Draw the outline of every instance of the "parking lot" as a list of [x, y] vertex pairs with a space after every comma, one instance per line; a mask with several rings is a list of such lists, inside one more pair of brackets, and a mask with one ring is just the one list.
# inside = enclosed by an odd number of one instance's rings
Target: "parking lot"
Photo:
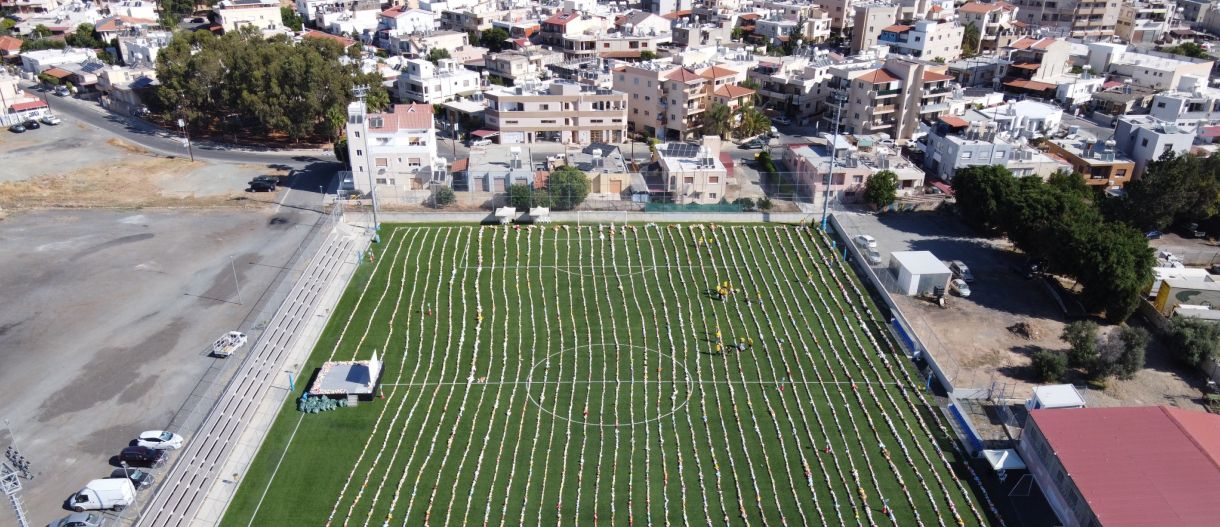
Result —
[[[978, 238], [953, 215], [938, 212], [877, 215], [839, 210], [836, 214], [847, 231], [874, 236], [883, 262], [877, 269], [879, 276], [888, 276], [889, 252], [931, 250], [941, 261], [962, 260], [974, 273], [969, 299], [950, 294], [944, 308], [924, 299], [894, 294], [895, 301], [957, 388], [993, 388], [1007, 397], [1026, 398], [1035, 382], [1029, 369], [1031, 355], [1040, 348], [1067, 349], [1059, 337], [1067, 321], [1043, 284], [1036, 280], [1028, 280], [1014, 270], [1026, 261], [1006, 240]], [[1156, 345], [1148, 353], [1148, 367], [1130, 381], [1111, 380], [1104, 390], [1087, 390], [1086, 396], [1092, 406], [1167, 404], [1185, 407], [1198, 407], [1198, 376], [1179, 367]], [[1033, 334], [1028, 338], [1009, 329], [1020, 323], [1028, 324]]]
[[[267, 208], [259, 211], [51, 211], [18, 214], [0, 222], [0, 325], [0, 384], [6, 388], [0, 415], [9, 425], [0, 424], [0, 449], [14, 443], [32, 464], [37, 478], [27, 482], [23, 496], [31, 519], [40, 526], [65, 514], [62, 501], [92, 479], [108, 476], [114, 467], [112, 458], [141, 431], [188, 423], [208, 406], [206, 383], [223, 384], [242, 357], [242, 352], [227, 360], [207, 357], [210, 343], [228, 330], [242, 330], [254, 340], [294, 276], [298, 251], [314, 224], [315, 213]], [[189, 430], [180, 430], [190, 442]]]

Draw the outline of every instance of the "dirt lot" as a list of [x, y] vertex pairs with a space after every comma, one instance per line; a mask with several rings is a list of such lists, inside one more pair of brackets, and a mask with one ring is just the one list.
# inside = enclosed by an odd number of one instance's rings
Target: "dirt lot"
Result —
[[99, 130], [65, 120], [64, 125], [47, 126], [21, 134], [0, 133], [0, 165], [6, 168], [0, 176], [0, 209], [7, 211], [53, 207], [242, 207], [259, 206], [274, 201], [277, 193], [258, 194], [245, 192], [247, 182], [255, 175], [286, 175], [283, 171], [256, 165], [217, 165], [155, 155], [140, 147], [113, 137]]
[[[975, 277], [970, 298], [949, 297], [946, 309], [913, 297], [897, 296], [896, 301], [957, 388], [995, 388], [998, 393], [1020, 399], [1027, 398], [1034, 383], [1029, 366], [1031, 355], [1040, 348], [1067, 349], [1059, 338], [1066, 321], [1042, 284], [1025, 279], [1011, 269], [1025, 260], [1005, 240], [989, 240], [976, 237], [954, 217], [936, 213], [909, 213], [881, 216], [869, 214], [838, 213], [846, 229], [875, 236], [885, 266], [892, 251], [929, 250], [942, 260], [963, 260], [972, 270]], [[1183, 370], [1155, 342], [1148, 354], [1147, 367], [1130, 381], [1111, 380], [1104, 389], [1086, 388], [1084, 379], [1072, 378], [1093, 406], [1119, 406], [1165, 404], [1199, 409], [1203, 375]], [[1020, 323], [1028, 324], [1032, 334], [1028, 338], [1009, 329]]]

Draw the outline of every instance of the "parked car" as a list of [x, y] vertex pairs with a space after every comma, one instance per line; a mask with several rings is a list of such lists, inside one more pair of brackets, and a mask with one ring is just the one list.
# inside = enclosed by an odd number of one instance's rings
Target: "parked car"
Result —
[[973, 282], [974, 278], [969, 268], [960, 260], [955, 260], [950, 263], [949, 267], [955, 277], [962, 279], [966, 282]]
[[971, 291], [967, 283], [963, 280], [959, 278], [954, 278], [951, 282], [952, 289], [956, 291], [959, 296], [964, 298], [970, 296]]
[[49, 114], [41, 117], [41, 122], [44, 124], [53, 126], [58, 125], [62, 123], [61, 119], [54, 115]]
[[170, 450], [180, 448], [183, 444], [184, 440], [182, 436], [171, 432], [155, 430], [142, 432], [137, 439], [137, 446], [158, 450]]
[[63, 86], [56, 86], [53, 91], [56, 96], [63, 97], [70, 95], [70, 91], [67, 87]]
[[52, 527], [101, 527], [104, 523], [104, 518], [96, 513], [77, 512], [60, 519], [49, 526]]
[[15, 133], [23, 133], [27, 130], [23, 125], [19, 123], [20, 124], [15, 124], [9, 127], [10, 132]]
[[155, 480], [154, 476], [150, 472], [136, 468], [120, 468], [112, 471], [108, 479], [126, 479], [130, 481], [137, 490], [141, 490], [145, 488], [150, 487]]
[[765, 143], [760, 139], [756, 138], [745, 142], [740, 145], [742, 149], [760, 149], [764, 147]]
[[862, 248], [867, 249], [877, 249], [876, 239], [869, 235], [859, 235], [854, 238], [857, 245]]
[[791, 120], [785, 117], [781, 116], [776, 117], [769, 119], [773, 124], [782, 125], [791, 125]]
[[68, 499], [68, 507], [72, 510], [79, 513], [89, 510], [111, 509], [116, 511], [120, 511], [135, 502], [135, 488], [129, 480], [111, 479], [97, 479], [90, 482], [83, 488]]
[[23, 125], [27, 130], [37, 129], [41, 127], [38, 121], [33, 119], [31, 119], [24, 122]]
[[879, 252], [875, 249], [869, 248], [866, 252], [866, 257], [868, 261], [871, 266], [877, 266], [881, 264], [882, 260]]
[[249, 190], [256, 192], [272, 192], [276, 191], [278, 181], [275, 177], [269, 176], [257, 176], [249, 182]]
[[473, 139], [468, 142], [468, 146], [472, 147], [481, 146], [487, 146], [492, 144], [492, 140], [484, 138], [482, 139]]
[[779, 135], [778, 129], [774, 126], [770, 126], [768, 134], [771, 137], [778, 137]]
[[161, 465], [165, 462], [166, 456], [164, 451], [141, 446], [125, 447], [120, 453], [119, 460], [133, 466], [151, 467], [156, 467]]
[[1207, 237], [1207, 233], [1205, 231], [1201, 230], [1198, 224], [1193, 222], [1182, 225], [1182, 236], [1202, 239]]

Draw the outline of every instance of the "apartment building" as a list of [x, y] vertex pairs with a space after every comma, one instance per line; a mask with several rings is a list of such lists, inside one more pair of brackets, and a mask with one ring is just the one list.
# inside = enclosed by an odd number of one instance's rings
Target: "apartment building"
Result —
[[159, 16], [159, 8], [158, 3], [152, 0], [108, 0], [104, 5], [104, 10], [111, 15], [156, 20]]
[[850, 48], [851, 53], [855, 54], [878, 45], [882, 30], [895, 24], [898, 19], [899, 6], [888, 2], [870, 2], [857, 4], [853, 6]]
[[1054, 98], [1058, 85], [1056, 80], [1070, 71], [1068, 63], [1071, 46], [1066, 41], [1049, 37], [1036, 39], [1029, 37], [1023, 37], [1001, 50], [1000, 55], [1006, 62], [1002, 83], [1006, 91], [1023, 94], [1027, 94], [1048, 99]]
[[1124, 2], [1120, 8], [1119, 15], [1116, 23], [1115, 34], [1130, 43], [1153, 43], [1157, 41], [1171, 29], [1170, 21], [1174, 16], [1177, 5], [1167, 0], [1143, 0], [1145, 1]]
[[1118, 150], [1116, 141], [1112, 139], [1103, 142], [1090, 137], [1079, 137], [1047, 140], [1044, 144], [1048, 152], [1060, 156], [1072, 165], [1074, 171], [1083, 174], [1086, 183], [1092, 186], [1102, 186], [1108, 190], [1120, 188], [1134, 176], [1135, 164], [1127, 155]]
[[535, 47], [527, 51], [513, 50], [504, 51], [497, 53], [489, 53], [484, 57], [485, 69], [487, 74], [506, 81], [510, 85], [526, 78], [538, 78], [543, 76], [550, 66], [560, 64], [565, 60], [563, 54], [545, 49]]
[[382, 12], [380, 5], [376, 0], [339, 1], [333, 0], [298, 0], [297, 5], [298, 12], [305, 11], [309, 13], [300, 15], [307, 21], [313, 21], [317, 27], [333, 34], [342, 35], [350, 35], [354, 33], [362, 35], [375, 33], [381, 23], [380, 16]]
[[265, 33], [285, 32], [286, 28], [282, 25], [282, 19], [279, 2], [275, 0], [222, 0], [216, 7], [214, 11], [221, 26], [225, 32], [232, 32], [244, 27], [252, 27]]
[[444, 160], [438, 156], [431, 106], [426, 104], [395, 105], [390, 112], [367, 113], [364, 101], [354, 101], [348, 105], [346, 134], [355, 190], [364, 193], [370, 192], [376, 185], [378, 195], [383, 198], [400, 195], [408, 191], [428, 189], [431, 183], [445, 181]]
[[892, 53], [930, 60], [950, 61], [960, 58], [964, 28], [956, 23], [930, 20], [918, 20], [909, 25], [903, 24], [895, 24], [882, 28], [878, 40], [878, 44], [889, 46]]
[[[890, 56], [881, 67], [846, 69], [842, 67], [830, 67], [832, 78], [826, 86], [844, 96], [840, 128], [848, 133], [867, 135], [885, 133], [901, 144], [911, 139], [918, 130], [920, 120], [930, 122], [949, 111], [948, 101], [953, 95], [953, 78], [945, 73], [946, 67], [932, 63]], [[830, 110], [823, 114], [824, 122], [832, 124], [836, 111]]]
[[779, 45], [788, 40], [794, 32], [799, 30], [802, 38], [813, 43], [823, 43], [831, 36], [831, 18], [827, 13], [819, 8], [809, 9], [809, 17], [783, 14], [774, 14], [767, 18], [761, 19], [756, 22], [754, 35], [765, 43], [773, 45]]
[[744, 72], [716, 65], [705, 64], [677, 65], [656, 61], [617, 67], [612, 72], [614, 89], [627, 94], [630, 111], [628, 118], [630, 130], [650, 136], [676, 140], [697, 136], [703, 125], [702, 115], [713, 103], [720, 101], [741, 103], [750, 97], [737, 83], [743, 80]]
[[672, 33], [667, 29], [659, 32], [653, 29], [632, 29], [625, 28], [616, 30], [591, 29], [579, 34], [568, 34], [563, 36], [560, 48], [567, 60], [578, 60], [598, 57], [619, 59], [638, 58], [646, 51], [657, 53], [663, 45], [672, 42]]
[[626, 141], [628, 103], [626, 94], [618, 91], [565, 81], [542, 82], [526, 81], [522, 86], [494, 88], [486, 92], [487, 107], [485, 111], [485, 123], [489, 129], [498, 131], [501, 144], [532, 143], [542, 141], [570, 144], [619, 143]]
[[664, 183], [666, 191], [673, 202], [679, 204], [715, 204], [724, 199], [727, 188], [728, 171], [720, 159], [720, 138], [715, 136], [703, 136], [700, 143], [662, 143], [657, 145], [653, 157], [657, 172]]
[[425, 59], [409, 59], [404, 61], [405, 67], [395, 84], [398, 101], [411, 101], [430, 104], [442, 102], [470, 95], [481, 91], [482, 85], [479, 74], [462, 66], [452, 59], [440, 59], [436, 65]]
[[606, 19], [570, 10], [562, 10], [540, 22], [539, 39], [541, 44], [559, 47], [563, 45], [564, 37], [583, 34], [589, 31], [595, 32], [607, 30], [610, 24]]
[[825, 111], [825, 100], [830, 91], [825, 84], [831, 78], [830, 67], [838, 65], [826, 50], [810, 50], [803, 55], [769, 58], [749, 70], [747, 74], [750, 80], [759, 85], [758, 96], [760, 106], [780, 111], [789, 116], [797, 123], [805, 123]]
[[411, 33], [391, 33], [386, 30], [378, 30], [378, 40], [383, 48], [392, 53], [403, 54], [413, 58], [425, 58], [430, 50], [440, 48], [449, 50], [452, 57], [456, 59], [461, 51], [470, 46], [468, 33], [452, 31], [426, 31]]
[[151, 31], [143, 31], [129, 35], [119, 36], [117, 39], [119, 51], [125, 65], [130, 66], [155, 66], [156, 58], [160, 50], [167, 46], [173, 36], [172, 32], [161, 30], [153, 30]]
[[1094, 72], [1107, 73], [1131, 79], [1133, 84], [1158, 90], [1169, 90], [1179, 85], [1184, 77], [1189, 76], [1205, 78], [1209, 76], [1214, 64], [1213, 60], [1194, 58], [1155, 51], [1140, 52], [1129, 50], [1126, 45], [1101, 42], [1088, 43], [1088, 63]]
[[818, 6], [827, 13], [831, 20], [830, 24], [832, 29], [837, 31], [841, 34], [846, 34], [851, 30], [855, 14], [854, 6], [857, 2], [854, 0], [813, 0], [813, 4]]
[[990, 111], [981, 112], [972, 110], [961, 116], [942, 115], [927, 135], [924, 159], [924, 167], [929, 174], [943, 181], [951, 182], [956, 170], [972, 166], [987, 165], [1003, 165], [1018, 177], [1036, 176], [1045, 179], [1059, 170], [1072, 170], [1072, 166], [1059, 159], [1047, 155], [1029, 146], [1022, 140], [1015, 140], [1012, 134], [1003, 132], [998, 124], [990, 119]]
[[[924, 172], [893, 150], [886, 147], [875, 146], [870, 141], [844, 135], [833, 136], [827, 132], [818, 143], [787, 145], [780, 157], [782, 163], [796, 182], [807, 190], [815, 206], [820, 205], [828, 197], [833, 202], [839, 201], [851, 203], [862, 201], [864, 188], [871, 176], [883, 170], [890, 170], [898, 176], [898, 195], [910, 195], [924, 186]], [[831, 168], [832, 157], [834, 161], [833, 172]]]
[[1027, 25], [1052, 29], [1060, 36], [1085, 37], [1106, 37], [1115, 33], [1121, 2], [1110, 0], [1010, 0], [1012, 4], [1020, 7], [1019, 20]]
[[[1149, 163], [1158, 159], [1167, 152], [1180, 156], [1189, 153], [1198, 136], [1194, 128], [1180, 126], [1171, 121], [1165, 121], [1149, 115], [1125, 115], [1118, 118], [1114, 135], [1117, 149], [1131, 158], [1135, 165], [1133, 177], [1141, 176]], [[1207, 129], [1201, 129], [1198, 133], [1208, 133]]]
[[643, 9], [652, 13], [663, 16], [678, 11], [684, 11], [691, 10], [693, 6], [692, 0], [644, 0], [640, 3]]
[[957, 8], [956, 12], [960, 24], [964, 27], [973, 26], [979, 29], [980, 35], [977, 49], [987, 51], [996, 51], [1010, 44], [1026, 32], [1025, 24], [1018, 21], [1019, 8], [1015, 5], [1000, 1], [985, 3], [977, 1], [971, 1]]

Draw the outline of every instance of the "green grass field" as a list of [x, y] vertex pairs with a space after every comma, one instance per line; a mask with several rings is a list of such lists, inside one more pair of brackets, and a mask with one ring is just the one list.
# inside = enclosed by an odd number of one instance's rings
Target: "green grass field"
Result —
[[[374, 263], [363, 263], [303, 372], [306, 377], [326, 360], [366, 359], [376, 351], [384, 360], [383, 399], [321, 414], [303, 414], [286, 404], [223, 520], [226, 525], [499, 525], [606, 524], [977, 525], [989, 522], [967, 481], [955, 477], [954, 447], [865, 294], [819, 233], [794, 226], [619, 226], [612, 235], [609, 227], [390, 226], [384, 229]], [[722, 302], [710, 292], [726, 280], [738, 291]], [[725, 349], [743, 339], [754, 343], [744, 351]]]

